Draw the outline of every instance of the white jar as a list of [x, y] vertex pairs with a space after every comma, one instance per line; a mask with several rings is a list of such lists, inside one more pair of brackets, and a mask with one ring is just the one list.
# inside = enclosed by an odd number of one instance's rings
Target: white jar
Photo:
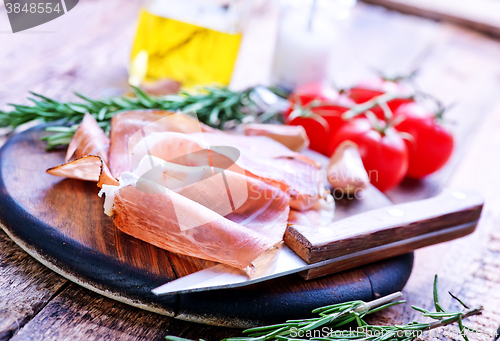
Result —
[[342, 21], [348, 17], [351, 9], [357, 0], [284, 0], [280, 1], [282, 9], [271, 74], [271, 80], [272, 84], [290, 91], [295, 87], [305, 83], [325, 80], [331, 53], [334, 46], [335, 38], [338, 34]]

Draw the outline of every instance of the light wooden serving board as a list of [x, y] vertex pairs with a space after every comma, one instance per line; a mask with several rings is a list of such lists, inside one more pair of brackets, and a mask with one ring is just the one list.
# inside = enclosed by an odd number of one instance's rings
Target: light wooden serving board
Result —
[[[315, 307], [353, 299], [369, 300], [402, 289], [410, 274], [413, 262], [413, 253], [332, 275], [308, 281], [297, 275], [291, 275], [242, 288], [157, 297], [150, 293], [151, 289], [166, 282], [204, 268], [215, 263], [171, 253], [124, 234], [115, 227], [111, 218], [103, 214], [103, 200], [97, 196], [99, 190], [94, 183], [54, 177], [46, 173], [45, 169], [63, 163], [65, 150], [46, 152], [40, 138], [46, 134], [43, 127], [36, 127], [10, 138], [0, 151], [0, 213], [1, 227], [18, 245], [43, 264], [64, 277], [91, 290], [116, 300], [157, 313], [195, 322], [226, 326], [246, 327], [306, 316]], [[371, 186], [362, 201], [338, 201], [335, 220], [391, 204], [386, 197]]]

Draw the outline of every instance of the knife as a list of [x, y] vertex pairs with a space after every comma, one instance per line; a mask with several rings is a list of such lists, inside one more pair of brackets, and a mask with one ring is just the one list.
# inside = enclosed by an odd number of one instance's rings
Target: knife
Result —
[[196, 272], [167, 283], [152, 290], [155, 295], [176, 294], [239, 287], [299, 272], [307, 280], [353, 268], [384, 259], [407, 253], [419, 248], [455, 239], [469, 234], [474, 231], [479, 220], [483, 205], [483, 199], [478, 193], [452, 190], [445, 190], [433, 198], [381, 208], [359, 214], [322, 226], [314, 228], [295, 225], [288, 226], [284, 236], [284, 244], [273, 250], [267, 251], [254, 261], [256, 271], [250, 275], [239, 269], [223, 264], [219, 264]]

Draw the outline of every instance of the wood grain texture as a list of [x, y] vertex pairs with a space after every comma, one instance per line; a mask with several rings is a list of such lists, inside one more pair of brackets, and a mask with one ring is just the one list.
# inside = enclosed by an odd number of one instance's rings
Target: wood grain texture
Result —
[[[498, 101], [500, 56], [499, 43], [467, 30], [359, 3], [353, 14], [349, 27], [344, 28], [335, 48], [331, 70], [332, 79], [341, 87], [349, 86], [363, 77], [371, 75], [370, 67], [390, 73], [405, 73], [419, 66], [421, 71], [416, 80], [422, 90], [432, 92], [447, 103], [460, 102], [448, 114], [454, 125], [457, 147], [452, 159], [447, 167], [424, 181], [404, 181], [403, 186], [387, 194], [397, 203], [429, 197], [439, 192], [458, 167], [459, 171], [450, 184], [463, 188], [467, 183], [481, 191], [486, 199], [484, 215], [477, 232], [467, 238], [417, 251], [414, 272], [404, 291], [408, 303], [430, 308], [433, 275], [439, 272], [442, 291], [451, 290], [471, 303], [485, 304], [486, 313], [474, 319], [474, 326], [495, 329], [500, 325], [500, 316], [495, 309], [499, 306], [500, 248], [498, 201], [496, 176], [499, 168], [497, 134], [500, 109], [491, 110]], [[70, 93], [75, 90], [91, 96], [120, 95], [126, 88], [128, 55], [140, 1], [98, 1], [80, 0], [78, 6], [67, 15], [34, 30], [39, 33], [0, 34], [0, 59], [0, 74], [5, 81], [0, 83], [0, 109], [6, 109], [6, 103], [26, 103], [27, 91], [35, 91], [61, 99], [75, 98]], [[80, 330], [92, 330], [99, 326], [73, 316], [75, 323], [49, 329], [49, 324], [65, 318], [66, 311], [60, 310], [52, 318], [48, 307], [39, 313], [48, 322], [42, 326], [41, 320], [25, 326], [17, 340], [33, 340], [31, 334], [50, 340], [69, 339]], [[8, 269], [6, 280], [42, 287], [51, 272], [41, 266], [28, 278], [29, 271], [23, 271], [22, 258], [10, 257], [12, 251], [8, 247], [5, 252], [1, 249], [2, 269]], [[216, 340], [229, 336], [240, 335], [238, 331], [206, 326], [164, 318], [172, 322], [167, 333], [193, 338]], [[71, 303], [74, 298], [89, 297], [75, 309], [82, 312], [102, 305], [103, 310], [95, 312], [96, 320], [115, 304], [125, 311], [145, 312], [115, 302], [81, 288], [83, 294], [67, 298]], [[377, 314], [372, 321], [378, 323], [405, 323], [419, 316], [406, 305]], [[164, 334], [162, 318], [155, 314], [159, 327], [148, 333], [147, 328], [137, 328], [134, 335], [126, 336], [131, 340], [143, 339], [146, 334], [153, 339], [162, 339]], [[245, 79], [251, 80], [248, 85], [267, 80], [253, 71], [256, 66], [251, 63], [244, 66], [248, 74], [242, 73], [240, 86], [245, 87]], [[42, 302], [43, 294], [17, 295], [16, 305], [34, 306]], [[27, 310], [19, 314], [8, 308], [4, 317], [28, 321], [33, 314]], [[123, 315], [116, 314], [109, 317], [114, 323], [132, 328], [133, 314], [126, 323]], [[16, 287], [2, 286], [2, 300], [16, 296]], [[109, 326], [102, 338], [117, 339], [123, 334]], [[369, 271], [363, 270], [374, 283], [392, 282], [390, 278], [378, 278]], [[249, 58], [260, 62], [270, 54], [268, 50], [258, 54], [263, 59]], [[384, 294], [377, 285], [373, 285], [373, 296]], [[6, 20], [0, 20], [0, 30], [7, 31]], [[5, 8], [0, 5], [0, 15], [6, 18]], [[443, 295], [444, 306], [452, 302]], [[481, 124], [480, 135], [475, 132]], [[33, 264], [38, 264], [26, 255]], [[488, 335], [483, 340], [492, 340]]]
[[102, 200], [97, 196], [98, 190], [94, 183], [70, 180], [50, 176], [44, 170], [63, 161], [65, 151], [46, 153], [39, 138], [46, 133], [43, 128], [35, 128], [14, 136], [6, 143], [0, 152], [0, 167], [2, 195], [0, 211], [2, 226], [11, 238], [33, 256], [58, 270], [64, 276], [104, 294], [137, 306], [148, 307], [152, 310], [173, 316], [177, 302], [175, 297], [157, 298], [149, 292], [152, 288], [177, 277], [170, 265], [167, 252], [124, 234], [115, 228], [111, 218], [104, 215], [102, 211]]
[[[310, 264], [328, 260], [374, 249], [373, 253], [365, 254], [366, 258], [377, 257], [383, 257], [383, 252], [394, 254], [394, 250], [377, 251], [377, 247], [384, 247], [393, 243], [401, 243], [408, 239], [415, 239], [414, 245], [420, 247], [431, 245], [435, 239], [442, 241], [455, 235], [453, 228], [465, 224], [470, 226], [467, 231], [472, 232], [479, 219], [483, 205], [481, 195], [474, 193], [445, 191], [437, 196], [429, 199], [372, 210], [363, 214], [358, 214], [318, 228], [310, 228], [297, 225], [292, 225], [287, 228], [284, 239], [286, 244], [292, 248], [300, 257]], [[406, 252], [412, 245], [407, 245], [402, 249], [401, 254]], [[436, 232], [441, 232], [440, 237], [436, 238]], [[380, 256], [374, 255], [381, 252]]]
[[436, 20], [441, 20], [449, 22], [473, 29], [484, 33], [496, 36], [500, 36], [500, 3], [495, 0], [458, 1], [448, 0], [361, 0], [367, 3], [384, 6], [390, 9], [399, 11], [403, 13], [416, 15]]
[[[175, 320], [107, 299], [95, 293], [90, 292], [72, 283], [47, 305], [44, 310], [33, 319], [18, 333], [11, 340], [100, 340], [160, 340], [170, 333], [180, 333], [189, 329], [192, 324]], [[240, 330], [233, 330], [211, 327], [215, 331], [236, 334]]]
[[[44, 170], [63, 161], [65, 150], [46, 152], [39, 138], [46, 134], [44, 127], [40, 126], [15, 135], [0, 149], [0, 218], [3, 228], [11, 238], [27, 252], [45, 265], [68, 279], [103, 295], [128, 304], [165, 315], [193, 321], [217, 325], [245, 327], [277, 321], [302, 313], [308, 313], [318, 302], [333, 303], [348, 295], [372, 296], [371, 284], [362, 271], [356, 270], [337, 276], [306, 282], [298, 276], [289, 276], [246, 288], [229, 291], [204, 292], [196, 296], [196, 304], [192, 306], [192, 295], [174, 295], [156, 296], [151, 293], [151, 289], [183, 275], [188, 274], [214, 264], [200, 259], [176, 255], [122, 233], [116, 228], [111, 218], [104, 215], [102, 211], [103, 200], [97, 196], [98, 189], [94, 183], [54, 177], [47, 174]], [[349, 210], [353, 214], [387, 203], [379, 200], [382, 195], [377, 190], [372, 190], [376, 200], [370, 205], [356, 205], [358, 210]], [[403, 257], [401, 263], [409, 271], [396, 273], [408, 277], [412, 262]], [[300, 298], [291, 301], [290, 297], [298, 293]], [[287, 304], [290, 308], [283, 312], [283, 304]], [[368, 202], [372, 199], [367, 196], [363, 200]], [[364, 277], [364, 285], [359, 284]]]
[[32, 318], [65, 286], [66, 280], [45, 267], [27, 254], [22, 250], [11, 240], [7, 237], [3, 231], [0, 231], [0, 341], [9, 340], [13, 334]]
[[[386, 196], [373, 186], [370, 185], [361, 195], [358, 199], [354, 198], [348, 198], [344, 195], [339, 195], [335, 200], [336, 209], [334, 219], [334, 221], [342, 220], [353, 215], [358, 212], [366, 212], [371, 210], [389, 206], [393, 204]], [[362, 200], [366, 197], [371, 199], [369, 200]], [[335, 197], [335, 192], [332, 193]]]
[[[500, 199], [498, 195], [500, 162], [498, 152], [500, 145], [498, 134], [500, 127], [500, 102], [487, 115], [470, 147], [448, 185], [454, 187], [469, 188], [480, 191], [485, 199], [484, 211], [475, 233], [459, 240], [415, 251], [415, 268], [403, 292], [408, 303], [432, 310], [432, 278], [435, 273], [439, 275], [441, 302], [444, 307], [458, 309], [458, 305], [446, 292], [450, 291], [471, 306], [483, 305], [485, 309], [483, 314], [465, 322], [468, 327], [483, 330], [486, 334], [471, 335], [470, 340], [491, 341], [500, 324], [500, 315], [498, 311], [500, 304], [500, 235], [498, 227], [500, 226]], [[372, 317], [369, 322], [378, 323], [404, 323], [420, 318], [419, 314], [408, 307], [395, 307], [385, 313]], [[453, 338], [446, 336], [445, 331], [457, 331], [455, 326], [441, 331], [436, 337], [426, 336], [423, 340], [448, 340]]]

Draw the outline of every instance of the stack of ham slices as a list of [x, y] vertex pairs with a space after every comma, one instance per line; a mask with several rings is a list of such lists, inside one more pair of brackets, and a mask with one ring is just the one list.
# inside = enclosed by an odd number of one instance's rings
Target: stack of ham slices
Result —
[[223, 263], [245, 270], [252, 269], [252, 263], [259, 255], [281, 243], [288, 223], [297, 223], [303, 225], [321, 224], [325, 218], [331, 221], [333, 213], [333, 202], [325, 201], [322, 173], [317, 163], [301, 154], [294, 152], [269, 137], [236, 135], [210, 128], [189, 115], [158, 110], [124, 112], [113, 116], [109, 139], [91, 114], [86, 114], [68, 147], [66, 163], [47, 170], [48, 174], [96, 182], [105, 196], [104, 210], [107, 215], [114, 215], [114, 223], [123, 232], [161, 248], [177, 253]]

